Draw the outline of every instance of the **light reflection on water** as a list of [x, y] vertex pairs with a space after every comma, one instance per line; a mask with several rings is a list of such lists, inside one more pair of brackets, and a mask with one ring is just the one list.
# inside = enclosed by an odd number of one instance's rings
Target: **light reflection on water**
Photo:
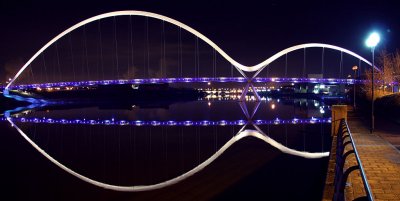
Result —
[[[33, 110], [35, 112], [27, 112], [14, 115], [16, 117], [25, 116], [23, 117], [50, 118], [59, 118], [71, 119], [75, 118], [82, 119], [118, 119], [122, 120], [161, 121], [180, 121], [189, 120], [196, 121], [207, 120], [211, 121], [226, 120], [237, 120], [245, 118], [238, 101], [228, 101], [203, 100], [199, 101], [174, 103], [167, 105], [136, 105], [121, 108], [115, 107], [96, 106], [77, 108], [78, 107], [55, 106], [47, 106]], [[326, 117], [330, 117], [330, 106], [319, 102], [315, 100], [299, 99], [291, 100], [269, 99], [261, 102], [259, 108], [255, 114], [254, 119], [277, 119], [309, 118], [314, 117], [319, 118]], [[246, 106], [251, 109], [257, 105], [257, 102], [247, 102]]]
[[[83, 180], [88, 181], [87, 177], [113, 184], [122, 185], [151, 185], [147, 190], [153, 189], [154, 183], [158, 183], [157, 188], [177, 182], [173, 179], [202, 169], [210, 163], [203, 164], [216, 156], [219, 149], [225, 150], [235, 142], [235, 136], [241, 136], [245, 133], [253, 133], [245, 136], [264, 136], [264, 141], [277, 143], [283, 152], [309, 158], [308, 152], [316, 152], [319, 158], [327, 155], [322, 134], [312, 137], [312, 141], [323, 142], [313, 145], [309, 142], [307, 147], [305, 134], [307, 129], [324, 128], [327, 122], [326, 113], [320, 113], [320, 103], [314, 100], [282, 100], [269, 98], [261, 102], [239, 103], [235, 101], [200, 101], [170, 104], [167, 108], [143, 108], [134, 106], [131, 110], [117, 109], [101, 109], [97, 107], [85, 108], [56, 107], [52, 106], [13, 115], [9, 120], [15, 123], [16, 129], [21, 128], [21, 132], [31, 139], [33, 144], [37, 143], [45, 155], [49, 154], [48, 158], [52, 161], [52, 156], [62, 164], [67, 164], [65, 170], [76, 174], [73, 169], [80, 173]], [[81, 119], [96, 119], [111, 118], [105, 122], [113, 121], [124, 122], [124, 124], [104, 124], [100, 125], [92, 123], [86, 125], [78, 124], [68, 126], [64, 118]], [[122, 174], [128, 166], [130, 170], [149, 171], [152, 179], [135, 176], [124, 181], [120, 176], [108, 178], [104, 175]], [[186, 119], [182, 124], [160, 125], [159, 121], [170, 122], [178, 122]], [[107, 167], [108, 161], [113, 164], [117, 158], [118, 169]], [[37, 119], [46, 119], [46, 125], [38, 124]], [[134, 190], [135, 188], [111, 188], [117, 190]], [[303, 143], [294, 142], [301, 134]], [[165, 170], [169, 173], [159, 175], [160, 168]], [[54, 125], [54, 118], [64, 117]], [[102, 165], [102, 177], [97, 173]], [[182, 168], [177, 168], [175, 164], [181, 164]], [[128, 126], [129, 121], [137, 122]], [[299, 122], [299, 118], [309, 120]], [[118, 125], [128, 125], [123, 127], [114, 127]], [[26, 119], [35, 120], [28, 123]], [[192, 123], [198, 121], [200, 125]], [[208, 122], [217, 122], [214, 125]]]
[[[252, 102], [240, 104], [236, 101], [226, 101], [202, 100], [193, 102], [175, 103], [163, 108], [134, 106], [129, 109], [106, 109], [97, 107], [81, 108], [46, 107], [17, 114], [13, 114], [11, 118], [92, 119], [102, 120], [107, 119], [133, 121], [162, 121], [166, 122], [193, 121], [226, 122], [242, 120], [246, 123], [231, 125], [227, 124], [209, 125], [170, 125], [166, 126], [160, 125], [135, 125], [120, 126], [116, 125], [44, 124], [14, 121], [16, 127], [24, 133], [47, 154], [65, 166], [65, 170], [93, 184], [115, 190], [132, 191], [153, 190], [175, 184], [195, 174], [208, 166], [230, 147], [241, 146], [246, 149], [254, 145], [254, 141], [246, 140], [249, 135], [273, 144], [267, 145], [268, 149], [274, 149], [285, 153], [308, 158], [306, 153], [311, 153], [319, 157], [326, 157], [330, 147], [328, 134], [329, 126], [327, 122], [309, 122], [305, 123], [293, 122], [293, 119], [329, 119], [329, 106], [325, 106], [321, 103], [313, 100], [288, 100], [268, 99], [260, 103]], [[276, 122], [276, 119], [285, 120], [278, 123], [252, 125], [259, 120]], [[279, 152], [269, 151], [271, 159], [279, 156]], [[322, 106], [326, 107], [327, 112], [320, 112]], [[238, 140], [242, 140], [241, 145], [234, 145]], [[105, 186], [98, 182], [114, 185]], [[228, 151], [228, 155], [235, 154]]]

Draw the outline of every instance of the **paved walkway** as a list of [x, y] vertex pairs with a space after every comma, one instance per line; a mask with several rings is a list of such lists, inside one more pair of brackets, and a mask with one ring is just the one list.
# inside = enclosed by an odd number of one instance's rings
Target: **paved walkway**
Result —
[[[354, 112], [349, 111], [348, 118], [348, 124], [350, 128], [365, 171], [375, 199], [376, 201], [385, 200], [400, 200], [400, 151], [394, 145], [388, 142], [400, 142], [400, 126], [386, 122], [381, 124], [377, 121], [375, 133], [370, 135], [368, 124], [369, 121], [357, 116]], [[354, 171], [350, 176], [348, 182], [348, 186], [346, 189], [346, 198], [349, 200], [365, 195], [361, 180], [359, 176], [359, 171]], [[354, 157], [351, 157], [349, 161], [346, 162], [346, 166], [356, 163]]]

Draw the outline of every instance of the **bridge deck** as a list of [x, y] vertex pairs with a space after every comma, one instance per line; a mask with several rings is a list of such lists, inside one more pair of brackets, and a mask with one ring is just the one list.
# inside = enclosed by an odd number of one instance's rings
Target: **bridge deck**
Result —
[[[370, 134], [368, 124], [369, 121], [357, 116], [354, 112], [349, 112], [348, 124], [353, 135], [355, 143], [365, 170], [367, 178], [372, 190], [375, 200], [400, 200], [400, 151], [393, 146], [389, 141], [393, 143], [398, 143], [392, 139], [400, 140], [400, 126], [386, 122], [376, 122], [376, 129], [373, 134]], [[356, 198], [364, 194], [362, 183], [357, 170], [356, 173], [351, 174], [348, 182], [349, 186], [346, 190], [348, 200]], [[349, 163], [354, 162], [350, 160]]]

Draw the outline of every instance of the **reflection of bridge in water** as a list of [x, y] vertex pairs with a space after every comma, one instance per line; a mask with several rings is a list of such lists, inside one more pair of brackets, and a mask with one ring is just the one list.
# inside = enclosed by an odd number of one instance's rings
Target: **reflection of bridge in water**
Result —
[[[246, 118], [244, 120], [230, 121], [225, 120], [213, 121], [141, 121], [137, 120], [133, 121], [112, 119], [106, 120], [74, 119], [76, 120], [27, 117], [15, 117], [15, 114], [7, 113], [7, 118], [1, 118], [1, 120], [7, 120], [32, 147], [50, 161], [63, 170], [80, 179], [93, 185], [112, 190], [133, 192], [148, 191], [164, 188], [178, 183], [185, 180], [204, 169], [221, 156], [227, 150], [236, 143], [246, 138], [251, 137], [262, 141], [285, 154], [312, 159], [327, 157], [330, 152], [310, 152], [293, 149], [286, 146], [273, 139], [258, 126], [263, 125], [309, 124], [316, 124], [329, 123], [331, 118], [310, 118], [306, 119], [302, 118], [288, 119], [258, 120], [253, 120], [254, 114], [257, 112], [260, 102], [256, 103], [254, 110], [249, 112], [245, 103], [240, 101], [241, 108]], [[220, 148], [213, 154], [205, 160], [190, 170], [176, 177], [160, 182], [154, 184], [129, 186], [115, 185], [103, 182], [93, 179], [81, 174], [65, 165], [53, 157], [32, 140], [25, 131], [19, 127], [24, 124], [31, 124], [35, 125], [46, 124], [56, 124], [67, 125], [71, 124], [93, 126], [137, 126], [144, 127], [148, 126], [152, 127], [165, 126], [171, 127], [176, 126], [192, 127], [199, 126], [241, 126], [240, 130]], [[253, 127], [252, 129], [247, 127]]]

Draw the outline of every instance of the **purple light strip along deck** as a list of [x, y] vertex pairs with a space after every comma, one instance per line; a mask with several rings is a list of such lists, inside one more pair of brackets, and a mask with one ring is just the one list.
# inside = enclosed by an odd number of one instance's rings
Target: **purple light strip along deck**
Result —
[[[89, 81], [65, 82], [44, 83], [40, 84], [28, 84], [12, 86], [11, 89], [23, 89], [38, 88], [61, 87], [86, 87], [100, 85], [130, 84], [141, 84], [164, 83], [200, 83], [215, 82], [219, 83], [230, 82], [235, 82], [240, 83], [247, 82], [247, 79], [243, 77], [219, 77], [215, 78], [211, 77], [204, 77], [200, 78], [156, 78], [142, 79], [120, 80], [111, 80]], [[357, 84], [362, 84], [366, 82], [366, 80], [343, 79], [329, 78], [272, 78], [258, 77], [253, 79], [253, 81], [258, 83], [263, 82], [290, 83], [317, 83], [340, 84], [353, 84], [354, 82]]]
[[[135, 126], [215, 126], [238, 125], [244, 125], [249, 122], [245, 120], [228, 120], [210, 121], [206, 120], [196, 121], [192, 121], [188, 120], [184, 121], [156, 121], [124, 120], [117, 120], [113, 119], [107, 120], [81, 119], [66, 119], [40, 118], [30, 118], [18, 117], [20, 118], [10, 117], [11, 121], [16, 122], [28, 123], [49, 124], [56, 124], [89, 125], [111, 125], [128, 126], [126, 125]], [[312, 117], [314, 118], [300, 119], [295, 118], [283, 120], [278, 118], [271, 120], [253, 120], [252, 122], [256, 125], [267, 125], [290, 124], [303, 124], [326, 123], [330, 123], [332, 118], [316, 118]], [[0, 119], [1, 121], [5, 121], [8, 119], [2, 116]]]

